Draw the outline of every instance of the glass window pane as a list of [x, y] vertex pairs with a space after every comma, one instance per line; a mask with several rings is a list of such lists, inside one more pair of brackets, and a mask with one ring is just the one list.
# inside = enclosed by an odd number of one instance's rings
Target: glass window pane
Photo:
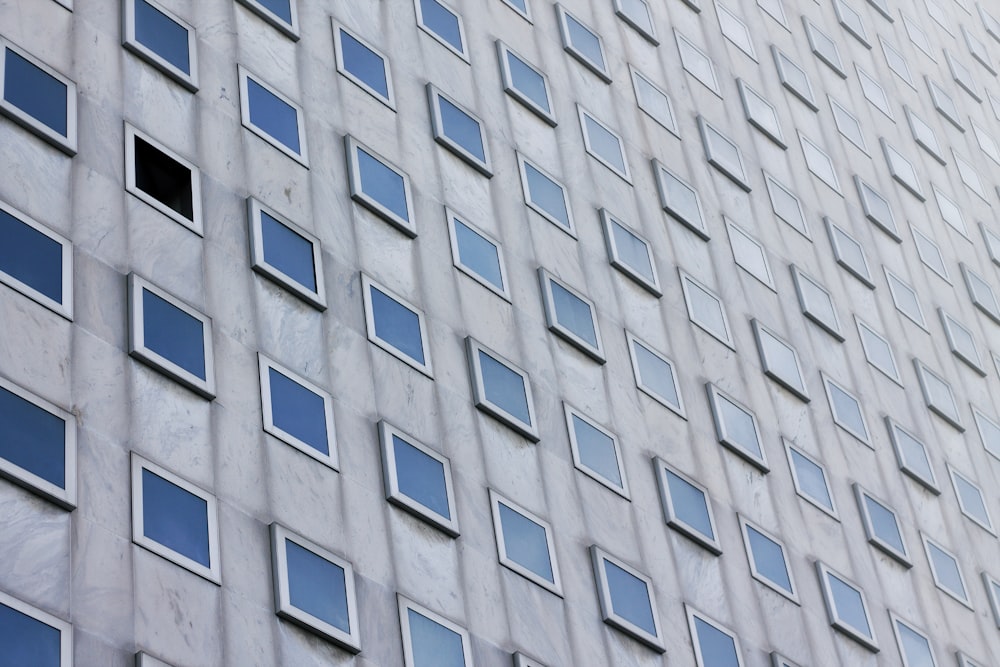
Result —
[[551, 113], [547, 90], [544, 77], [532, 67], [515, 55], [509, 49], [504, 49], [504, 54], [506, 58], [511, 80], [512, 86], [541, 108], [545, 113]]
[[343, 29], [339, 29], [341, 49], [345, 69], [366, 84], [384, 98], [389, 98], [389, 90], [384, 58]]
[[412, 609], [407, 610], [414, 667], [466, 667], [464, 656], [463, 639], [461, 635], [446, 627], [424, 616]]
[[2, 650], [0, 657], [0, 666], [7, 667], [61, 667], [61, 634], [58, 629], [6, 605], [0, 603], [0, 646]]
[[272, 417], [273, 425], [325, 454], [329, 454], [328, 429], [326, 407], [324, 398], [282, 374], [274, 368], [269, 368], [269, 377]]
[[527, 182], [528, 195], [530, 202], [537, 206], [563, 226], [567, 228], [571, 227], [564, 188], [527, 162], [522, 162]]
[[190, 73], [189, 46], [189, 34], [187, 29], [144, 0], [135, 0], [135, 39], [184, 73]]
[[724, 440], [738, 447], [746, 450], [759, 459], [762, 455], [756, 425], [751, 414], [731, 401], [720, 395], [715, 393], [715, 403], [718, 407], [719, 413], [719, 419], [724, 429]]
[[868, 618], [861, 593], [852, 586], [831, 573], [827, 573], [827, 580], [831, 591], [836, 617], [840, 620], [867, 637], [872, 637]]
[[292, 605], [347, 633], [351, 632], [348, 609], [345, 574], [344, 569], [294, 542], [286, 538], [285, 543], [289, 592], [289, 598]]
[[370, 290], [372, 310], [372, 318], [374, 322], [375, 336], [421, 364], [426, 364], [418, 314], [398, 302], [377, 288], [372, 286]]
[[576, 50], [602, 70], [606, 69], [600, 40], [598, 36], [573, 17], [566, 14], [565, 17], [568, 30], [570, 44]]
[[932, 650], [928, 639], [904, 623], [897, 620], [896, 626], [900, 642], [900, 649], [906, 663], [907, 667], [937, 667], [934, 659]]
[[0, 208], [0, 270], [58, 303], [62, 301], [63, 274], [63, 245], [4, 211]]
[[400, 492], [447, 519], [451, 519], [444, 466], [442, 462], [426, 454], [396, 435], [392, 435], [397, 482]]
[[967, 595], [957, 561], [949, 554], [932, 543], [927, 542], [927, 548], [936, 578], [940, 586], [953, 593], [963, 600], [967, 600]]
[[604, 559], [603, 563], [614, 613], [652, 635], [656, 635], [657, 631], [650, 602], [649, 593], [646, 583], [608, 560]]
[[574, 431], [575, 440], [581, 464], [617, 486], [622, 487], [622, 481], [614, 439], [574, 414], [571, 419]]
[[63, 136], [67, 136], [68, 130], [67, 106], [68, 102], [68, 90], [65, 84], [8, 48], [5, 55], [4, 82], [4, 100]]
[[800, 491], [830, 511], [834, 509], [831, 495], [823, 468], [810, 460], [794, 449], [790, 449], [792, 461], [795, 467], [796, 479]]
[[175, 306], [159, 296], [144, 288], [142, 290], [144, 346], [201, 379], [206, 379], [205, 356], [204, 325], [202, 321]]
[[480, 161], [484, 163], [486, 159], [480, 123], [442, 96], [436, 96], [437, 103], [440, 113], [442, 129], [443, 134], [467, 151]]
[[436, 0], [419, 0], [422, 21], [423, 25], [432, 31], [459, 52], [464, 52], [464, 48], [459, 18], [455, 13]]
[[313, 246], [311, 242], [283, 224], [264, 211], [260, 211], [260, 218], [264, 260], [310, 290], [315, 292], [317, 288], [315, 273]]
[[292, 24], [291, 4], [292, 0], [254, 0], [276, 15], [287, 23]]
[[247, 87], [249, 114], [250, 123], [259, 128], [297, 154], [301, 153], [299, 138], [298, 114], [295, 108], [256, 82], [253, 78], [247, 77]]
[[674, 512], [680, 520], [702, 533], [711, 540], [715, 541], [715, 536], [705, 494], [699, 489], [669, 470], [665, 470], [669, 492]]
[[906, 549], [894, 513], [868, 495], [864, 495], [866, 510], [870, 518], [875, 536], [889, 545], [900, 553], [905, 555]]
[[720, 630], [713, 625], [695, 616], [694, 621], [699, 648], [702, 657], [701, 664], [705, 667], [739, 667], [740, 663], [734, 639], [728, 634]]
[[501, 291], [505, 290], [498, 249], [495, 244], [462, 222], [458, 218], [452, 217], [460, 263], [478, 275]]
[[0, 457], [61, 488], [66, 486], [65, 452], [66, 442], [66, 424], [64, 420], [0, 386]]
[[403, 176], [364, 150], [358, 148], [356, 152], [357, 160], [357, 166], [360, 176], [362, 192], [395, 215], [408, 222], [409, 214], [407, 203], [405, 182]]
[[679, 406], [679, 400], [676, 388], [673, 370], [669, 363], [665, 361], [642, 345], [637, 342], [633, 341], [633, 347], [639, 374], [639, 381], [641, 386], [651, 391], [673, 406]]
[[621, 173], [627, 173], [627, 166], [619, 138], [584, 112], [582, 116], [590, 147], [594, 153], [610, 164]]
[[549, 552], [547, 534], [545, 528], [507, 506], [503, 502], [499, 502], [499, 513], [504, 542], [504, 550], [507, 557], [511, 560], [550, 582], [555, 582]]
[[516, 418], [527, 424], [531, 424], [529, 409], [525, 390], [523, 377], [481, 350], [478, 353], [486, 399], [504, 410]]
[[558, 324], [566, 328], [592, 346], [596, 348], [598, 344], [596, 330], [593, 318], [593, 312], [589, 304], [570, 292], [555, 281], [549, 279], [548, 283], [552, 292], [554, 308]]
[[757, 573], [787, 591], [792, 592], [792, 587], [782, 546], [747, 524], [746, 528], [749, 546], [752, 553], [754, 566]]
[[195, 495], [144, 468], [142, 474], [143, 535], [206, 567], [210, 567], [208, 506], [206, 500]]
[[654, 272], [648, 244], [630, 231], [612, 219], [609, 224], [613, 235], [617, 258], [638, 274], [652, 283], [656, 283], [656, 277]]

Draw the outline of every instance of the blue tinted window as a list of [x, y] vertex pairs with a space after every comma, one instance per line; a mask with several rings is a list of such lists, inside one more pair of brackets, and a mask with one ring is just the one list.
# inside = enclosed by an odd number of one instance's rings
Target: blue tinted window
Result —
[[573, 414], [572, 421], [576, 442], [581, 464], [590, 469], [619, 488], [623, 487], [614, 440], [604, 433]]
[[576, 50], [580, 52], [600, 69], [606, 70], [600, 42], [598, 36], [578, 21], [567, 14], [565, 16], [568, 29], [569, 39], [571, 46]]
[[564, 188], [525, 161], [524, 168], [527, 183], [528, 197], [531, 203], [537, 206], [563, 226], [567, 228], [571, 228]]
[[57, 302], [62, 302], [62, 257], [63, 249], [61, 244], [0, 209], [0, 270]]
[[0, 603], [0, 667], [61, 667], [61, 634], [59, 630], [19, 611]]
[[409, 220], [404, 177], [367, 152], [359, 148], [356, 152], [358, 169], [360, 177], [362, 192], [395, 215], [407, 221]]
[[833, 504], [823, 469], [793, 449], [791, 455], [795, 468], [798, 485], [802, 492], [831, 511], [833, 510]]
[[899, 635], [901, 651], [908, 667], [937, 667], [928, 639], [900, 621], [896, 621], [896, 626]]
[[295, 108], [259, 84], [251, 78], [247, 76], [247, 89], [250, 123], [260, 129], [297, 154], [301, 154], [299, 138], [298, 113]]
[[324, 454], [329, 454], [328, 431], [326, 408], [323, 397], [285, 376], [273, 368], [269, 368], [269, 378], [272, 414], [272, 421], [275, 426]]
[[505, 50], [512, 86], [546, 112], [551, 112], [548, 96], [543, 76], [532, 67], [508, 50]]
[[894, 514], [887, 508], [867, 495], [864, 495], [865, 506], [871, 521], [874, 535], [902, 554], [907, 552]]
[[287, 23], [291, 24], [292, 20], [291, 5], [292, 0], [253, 0], [267, 9]]
[[837, 618], [867, 637], [871, 637], [871, 632], [861, 593], [856, 589], [831, 573], [827, 577], [833, 600]]
[[264, 257], [264, 261], [312, 291], [317, 291], [312, 243], [265, 212], [261, 210], [260, 218]]
[[464, 48], [459, 19], [457, 15], [436, 0], [419, 0], [423, 25], [432, 31], [459, 52], [464, 52]]
[[389, 92], [384, 59], [378, 54], [341, 28], [339, 32], [344, 69], [362, 81], [380, 95], [388, 100]]
[[640, 344], [635, 342], [633, 346], [640, 377], [640, 382], [643, 387], [654, 393], [673, 406], [679, 406], [679, 401], [675, 385], [672, 367], [665, 361]]
[[144, 536], [206, 567], [210, 567], [208, 510], [206, 500], [143, 468], [142, 473], [143, 529]]
[[425, 359], [420, 328], [419, 316], [415, 312], [404, 306], [372, 285], [370, 290], [372, 313], [372, 317], [376, 336], [420, 364], [425, 364]]
[[621, 144], [618, 138], [588, 115], [584, 113], [583, 118], [591, 150], [597, 155], [610, 164], [619, 172], [625, 173], [627, 169]]
[[653, 636], [657, 634], [655, 623], [647, 586], [645, 582], [613, 563], [605, 559], [603, 565], [605, 571], [614, 614], [635, 625]]
[[706, 667], [739, 667], [740, 663], [734, 639], [729, 635], [710, 624], [695, 616], [694, 621], [698, 643], [702, 659], [702, 664]]
[[190, 73], [189, 49], [189, 35], [187, 29], [154, 7], [144, 0], [135, 0], [135, 37], [137, 41], [183, 72]]
[[665, 471], [670, 498], [674, 513], [679, 520], [714, 541], [715, 537], [705, 495], [702, 491], [679, 476], [667, 470]]
[[285, 540], [290, 604], [331, 625], [349, 633], [350, 629], [345, 573], [344, 569], [290, 540]]
[[485, 150], [479, 122], [443, 97], [437, 96], [437, 102], [439, 110], [443, 135], [457, 144], [480, 161], [485, 162]]
[[503, 292], [505, 288], [502, 275], [499, 253], [496, 245], [456, 218], [453, 219], [456, 241], [460, 263]]
[[451, 518], [444, 466], [441, 462], [418, 449], [393, 434], [393, 447], [397, 482], [400, 492], [447, 519]]
[[5, 52], [4, 87], [4, 100], [32, 117], [57, 133], [65, 137], [68, 132], [67, 105], [68, 90], [65, 84], [8, 48]]
[[756, 572], [763, 577], [789, 592], [792, 591], [791, 581], [788, 572], [783, 550], [779, 544], [748, 525], [746, 528], [749, 546], [751, 551]]
[[527, 14], [527, 0], [506, 0], [504, 1], [513, 6], [523, 14]]
[[514, 371], [484, 352], [479, 350], [478, 354], [486, 400], [502, 409], [517, 419], [527, 424], [531, 424], [529, 409], [523, 377]]
[[716, 402], [719, 412], [719, 419], [722, 423], [725, 431], [725, 441], [746, 450], [759, 459], [762, 455], [757, 432], [752, 415], [721, 395], [716, 395]]
[[549, 284], [552, 292], [553, 306], [558, 324], [564, 327], [593, 347], [598, 347], [597, 335], [590, 305], [554, 281], [549, 280]]
[[648, 246], [644, 241], [623, 226], [612, 220], [610, 224], [614, 240], [617, 258], [624, 264], [651, 283], [656, 281]]
[[411, 609], [407, 609], [410, 632], [410, 641], [412, 649], [414, 667], [466, 667], [464, 656], [463, 637], [459, 634]]
[[0, 386], [0, 457], [61, 488], [65, 488], [65, 421], [34, 404]]
[[504, 550], [507, 558], [536, 574], [547, 581], [554, 582], [554, 578], [549, 553], [547, 535], [544, 527], [536, 523], [500, 502], [499, 507], [500, 522], [504, 540]]
[[967, 600], [967, 595], [957, 561], [950, 555], [935, 545], [928, 542], [927, 547], [936, 577], [942, 587], [950, 591], [963, 600]]
[[204, 325], [202, 321], [147, 290], [142, 290], [144, 343], [145, 347], [201, 379], [206, 379], [205, 356]]

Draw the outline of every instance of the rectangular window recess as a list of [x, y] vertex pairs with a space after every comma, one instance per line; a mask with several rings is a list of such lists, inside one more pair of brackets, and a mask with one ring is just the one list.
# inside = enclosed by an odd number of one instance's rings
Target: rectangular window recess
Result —
[[302, 107], [272, 86], [266, 83], [240, 65], [238, 69], [242, 124], [270, 144], [307, 168], [309, 164], [306, 142], [304, 112]]
[[256, 271], [321, 311], [326, 310], [326, 289], [323, 271], [321, 243], [318, 238], [251, 196], [247, 201], [250, 237], [251, 266]]
[[0, 282], [15, 290], [72, 322], [74, 313], [73, 246], [69, 240], [4, 202], [0, 200]]
[[711, 500], [707, 488], [681, 472], [657, 456], [653, 461], [657, 477], [657, 483], [666, 524], [670, 527], [715, 555], [722, 555], [722, 549], [718, 536]]
[[4, 638], [4, 658], [11, 660], [10, 665], [42, 665], [36, 660], [46, 660], [45, 667], [74, 667], [74, 629], [70, 623], [37, 608], [19, 599], [0, 591], [0, 631]]
[[548, 77], [525, 59], [500, 40], [496, 41], [497, 52], [504, 89], [508, 94], [552, 127], [556, 127], [557, 123], [552, 105]]
[[528, 373], [472, 338], [467, 336], [466, 343], [474, 401], [476, 407], [506, 425], [532, 442], [537, 442], [540, 438], [536, 421], [530, 381]]
[[366, 274], [360, 274], [368, 337], [371, 342], [422, 373], [433, 379], [433, 369], [431, 359], [425, 314], [408, 301], [372, 280]]
[[469, 222], [466, 217], [446, 207], [445, 211], [448, 221], [450, 241], [454, 266], [463, 273], [507, 301], [511, 301], [503, 249], [499, 242], [491, 236]]
[[372, 44], [331, 18], [333, 31], [337, 71], [356, 85], [392, 110], [396, 111], [394, 91], [389, 60], [383, 53]]
[[352, 199], [394, 227], [408, 237], [413, 238], [417, 236], [411, 186], [409, 176], [393, 164], [349, 135], [344, 136], [351, 195]]
[[483, 122], [455, 100], [442, 92], [429, 82], [426, 88], [429, 103], [434, 140], [489, 179], [493, 175], [489, 147]]
[[124, 15], [123, 46], [192, 92], [198, 92], [198, 80], [197, 36], [194, 27], [154, 0], [126, 0], [122, 3]]
[[44, 63], [0, 36], [0, 112], [26, 129], [72, 157], [77, 152], [77, 88], [75, 83]]
[[126, 122], [125, 127], [125, 187], [127, 191], [157, 210], [200, 236], [204, 236], [202, 213], [201, 180], [200, 170], [194, 164]]
[[662, 292], [650, 243], [632, 230], [606, 209], [602, 208], [600, 213], [610, 264], [656, 297], [662, 296]]
[[250, 9], [265, 21], [294, 41], [299, 41], [299, 24], [296, 4], [298, 0], [237, 0], [244, 6]]
[[538, 271], [547, 323], [549, 330], [578, 349], [598, 363], [605, 363], [605, 357], [594, 303], [581, 293], [558, 280], [542, 267]]
[[500, 564], [560, 597], [563, 595], [559, 570], [550, 524], [521, 506], [507, 499], [490, 488], [489, 492], [498, 557]]

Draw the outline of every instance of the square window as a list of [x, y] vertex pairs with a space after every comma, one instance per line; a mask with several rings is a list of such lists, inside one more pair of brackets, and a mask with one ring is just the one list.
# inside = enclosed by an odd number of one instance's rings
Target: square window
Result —
[[752, 275], [761, 282], [772, 290], [775, 290], [774, 282], [764, 246], [741, 227], [726, 218], [725, 220], [735, 263]]
[[752, 319], [751, 323], [753, 328], [763, 371], [767, 376], [805, 402], [810, 400], [804, 383], [797, 353], [793, 347], [769, 328], [764, 326], [757, 319]]
[[926, 199], [913, 164], [883, 138], [880, 138], [880, 142], [891, 176], [922, 203]]
[[519, 368], [506, 359], [467, 336], [466, 341], [475, 404], [477, 408], [487, 413], [533, 442], [537, 442], [539, 438], [535, 418], [530, 382], [527, 372]]
[[935, 495], [940, 493], [934, 471], [925, 446], [920, 439], [887, 416], [885, 421], [900, 469], [914, 480], [922, 485], [929, 491]]
[[785, 12], [783, 7], [782, 0], [757, 0], [758, 7], [774, 20], [787, 29], [788, 27]]
[[73, 249], [70, 241], [0, 200], [0, 282], [14, 289], [70, 321], [73, 317]]
[[838, 20], [845, 30], [861, 42], [867, 49], [871, 47], [861, 14], [851, 6], [842, 0], [835, 0], [834, 5], [835, 10]]
[[722, 97], [714, 64], [709, 56], [691, 41], [675, 29], [674, 32], [682, 67], [697, 80], [706, 87], [720, 97]]
[[400, 595], [397, 595], [403, 644], [404, 667], [439, 667], [443, 665], [458, 667], [473, 667], [471, 642], [468, 631], [464, 628]]
[[275, 609], [278, 616], [333, 642], [353, 654], [361, 651], [357, 601], [353, 568], [350, 563], [316, 544], [293, 533], [275, 522], [270, 527]]
[[858, 484], [854, 484], [854, 489], [868, 542], [900, 563], [907, 569], [912, 566], [896, 513], [884, 502], [865, 490]]
[[957, 320], [945, 312], [943, 308], [939, 308], [938, 310], [950, 349], [955, 356], [968, 365], [979, 374], [985, 377], [986, 372], [974, 338], [971, 331]]
[[830, 489], [825, 468], [815, 459], [804, 452], [794, 447], [786, 440], [784, 444], [795, 488], [798, 495], [834, 519], [838, 518], [833, 496]]
[[868, 150], [867, 143], [860, 123], [857, 119], [847, 108], [836, 101], [833, 97], [828, 95], [828, 99], [831, 107], [835, 123], [840, 134], [846, 138], [853, 144], [867, 154]]
[[937, 188], [936, 186], [932, 185], [932, 190], [943, 220], [946, 223], [968, 239], [968, 231], [961, 210], [956, 203]]
[[368, 336], [370, 341], [429, 377], [434, 377], [427, 340], [426, 318], [423, 313], [409, 302], [368, 278], [363, 273], [361, 278]]
[[800, 201], [792, 191], [765, 172], [764, 176], [772, 209], [776, 216], [808, 239], [809, 235], [808, 228]]
[[604, 363], [605, 359], [599, 330], [596, 319], [596, 310], [592, 301], [555, 278], [544, 269], [539, 268], [538, 272], [548, 327], [551, 331], [571, 344], [599, 363]]
[[[987, 596], [989, 600], [995, 623], [1000, 627], [1000, 582], [995, 579], [987, 573], [983, 571], [982, 575], [987, 591]], [[962, 663], [962, 667], [966, 667], [967, 664], [972, 665], [971, 661]]]
[[551, 222], [574, 238], [576, 238], [575, 228], [568, 195], [565, 187], [546, 172], [518, 154], [518, 163], [526, 205], [547, 220]]
[[931, 127], [912, 111], [909, 107], [904, 105], [904, 111], [915, 142], [925, 150], [937, 161], [942, 164], [946, 164], [941, 152], [940, 146], [935, 133]]
[[239, 76], [242, 124], [272, 145], [308, 168], [308, 159], [305, 134], [305, 126], [302, 107], [271, 86], [260, 81], [240, 65]]
[[299, 28], [298, 15], [295, 0], [239, 0], [239, 2], [250, 9], [267, 22], [294, 41], [299, 39]]
[[824, 374], [821, 373], [834, 422], [839, 426], [866, 445], [873, 448], [861, 405], [857, 398], [841, 385]]
[[630, 67], [634, 89], [638, 107], [657, 122], [675, 135], [679, 136], [671, 100], [669, 96], [647, 76]]
[[973, 413], [979, 434], [985, 450], [996, 458], [1000, 459], [1000, 424], [988, 417], [977, 409], [973, 408]]
[[352, 199], [383, 219], [411, 238], [417, 235], [413, 213], [413, 202], [410, 181], [408, 175], [391, 163], [349, 135], [345, 135], [345, 142]]
[[123, 43], [125, 47], [151, 64], [192, 92], [196, 92], [198, 88], [198, 73], [195, 28], [154, 0], [127, 0], [123, 3], [124, 19]]
[[512, 97], [553, 127], [557, 125], [551, 102], [548, 77], [501, 41], [497, 40], [497, 50], [504, 90]]
[[806, 34], [812, 51], [816, 57], [830, 67], [839, 77], [846, 79], [847, 75], [843, 67], [843, 63], [835, 41], [804, 16], [803, 21]]
[[879, 39], [885, 59], [890, 69], [909, 86], [916, 89], [912, 76], [905, 58], [900, 51], [890, 44], [880, 35]]
[[703, 145], [708, 162], [740, 187], [747, 192], [751, 191], [746, 174], [742, 155], [739, 148], [735, 143], [706, 121], [703, 117], [699, 115], [698, 122]]
[[902, 242], [889, 201], [859, 176], [855, 174], [854, 179], [856, 187], [866, 218], [897, 242]]
[[961, 62], [955, 58], [949, 50], [945, 49], [944, 54], [954, 81], [972, 97], [976, 102], [981, 103], [983, 100], [971, 71]]
[[777, 112], [773, 106], [763, 96], [748, 85], [741, 79], [737, 79], [737, 85], [747, 121], [783, 149], [787, 147], [784, 141]]
[[863, 248], [859, 242], [851, 236], [842, 228], [828, 218], [824, 218], [835, 257], [838, 263], [867, 287], [874, 290], [875, 286]]
[[333, 29], [337, 71], [391, 109], [395, 110], [395, 100], [388, 58], [370, 43], [334, 21], [332, 25]]
[[455, 503], [455, 495], [449, 459], [383, 420], [378, 423], [383, 469], [383, 478], [386, 497], [388, 501], [436, 527], [453, 537], [459, 536], [458, 518]]
[[464, 217], [446, 208], [446, 214], [448, 218], [451, 246], [454, 265], [461, 271], [506, 300], [510, 302], [503, 251], [499, 243], [482, 231], [465, 221]]
[[50, 67], [5, 39], [0, 38], [0, 112], [69, 155], [75, 155], [77, 148], [77, 94], [76, 84]]
[[722, 551], [721, 545], [717, 537], [715, 522], [707, 489], [657, 457], [653, 460], [657, 471], [657, 482], [666, 524], [716, 555], [720, 555]]
[[647, 344], [626, 332], [632, 365], [637, 388], [681, 417], [686, 418], [681, 394], [673, 362]]
[[559, 571], [556, 559], [550, 524], [518, 505], [500, 496], [491, 489], [490, 497], [499, 562], [506, 567], [561, 597], [562, 593]]
[[594, 31], [588, 27], [567, 11], [560, 5], [556, 3], [556, 9], [564, 50], [604, 81], [610, 84], [611, 78], [607, 64], [602, 38]]
[[791, 569], [788, 564], [785, 548], [781, 541], [771, 534], [741, 517], [740, 521], [744, 544], [753, 578], [798, 604], [798, 598]]
[[896, 616], [890, 613], [897, 644], [902, 658], [904, 667], [918, 667], [922, 665], [929, 667], [936, 667], [936, 663], [931, 645], [927, 636]]
[[713, 416], [718, 441], [731, 450], [765, 473], [769, 471], [765, 453], [761, 441], [759, 426], [756, 417], [749, 409], [726, 394], [709, 382], [706, 387]]
[[871, 365], [898, 384], [902, 385], [901, 379], [892, 349], [887, 339], [855, 315], [856, 323], [867, 361]]
[[935, 583], [938, 588], [967, 607], [972, 608], [968, 596], [966, 584], [958, 562], [955, 556], [938, 543], [927, 536], [923, 534], [923, 540], [926, 553]]
[[125, 123], [125, 178], [126, 190], [165, 215], [199, 235], [203, 235], [200, 171], [196, 166], [132, 126]]
[[749, 29], [738, 15], [716, 0], [715, 7], [722, 34], [756, 63], [757, 59]]
[[990, 514], [981, 490], [976, 484], [949, 465], [949, 470], [954, 490], [962, 513], [990, 533], [995, 535]]
[[922, 233], [911, 225], [911, 230], [920, 259], [925, 265], [946, 281], [950, 283], [949, 275], [944, 260], [943, 256], [939, 248], [930, 237]]
[[659, 44], [652, 15], [651, 7], [646, 0], [614, 0], [615, 14], [637, 31], [653, 45]]
[[773, 44], [771, 47], [772, 53], [781, 83], [785, 88], [814, 111], [818, 111], [819, 107], [816, 103], [811, 84], [806, 72]]
[[128, 277], [129, 309], [129, 355], [205, 397], [211, 400], [215, 395], [215, 385], [211, 318], [131, 272]]
[[616, 268], [652, 294], [658, 297], [662, 295], [651, 246], [648, 242], [622, 223], [618, 218], [602, 208], [600, 213], [610, 264]]
[[414, 0], [416, 19], [418, 27], [468, 63], [469, 57], [466, 51], [466, 45], [464, 27], [461, 16], [440, 0]]
[[693, 646], [698, 667], [743, 667], [743, 663], [739, 641], [736, 635], [717, 622], [698, 612], [689, 606], [685, 604]]
[[216, 584], [221, 584], [221, 566], [219, 552], [219, 539], [217, 503], [215, 496], [132, 452], [131, 458], [132, 520], [132, 542]]
[[960, 264], [970, 297], [974, 305], [996, 323], [1000, 324], [1000, 307], [993, 289], [987, 281], [969, 268], [965, 263]]
[[834, 165], [828, 154], [815, 143], [799, 132], [800, 143], [807, 167], [812, 173], [840, 195], [840, 186]]
[[957, 405], [950, 385], [939, 375], [931, 370], [917, 359], [913, 359], [923, 395], [928, 409], [949, 423], [961, 432], [965, 430], [962, 424]]
[[76, 419], [71, 413], [0, 376], [0, 475], [70, 510], [76, 508], [77, 494], [77, 460]]
[[651, 579], [594, 545], [590, 547], [603, 619], [605, 623], [621, 631], [661, 654], [665, 651]]
[[20, 665], [31, 665], [35, 667], [73, 667], [73, 628], [71, 624], [0, 591], [0, 635], [3, 639], [4, 661], [11, 666]]
[[624, 149], [624, 143], [620, 136], [577, 104], [578, 113], [586, 151], [595, 158], [629, 183], [631, 183], [631, 176]]
[[330, 393], [263, 355], [258, 354], [264, 431], [335, 470], [339, 468], [332, 399]]
[[435, 141], [446, 148], [488, 178], [492, 176], [492, 170], [488, 144], [486, 140], [482, 121], [434, 86], [428, 82], [427, 91]]
[[791, 270], [801, 310], [806, 317], [811, 320], [840, 342], [845, 338], [841, 331], [839, 319], [830, 293], [819, 283], [814, 279], [803, 273], [799, 268], [791, 264]]
[[915, 290], [901, 279], [890, 272], [888, 268], [884, 267], [886, 278], [895, 307], [905, 316], [922, 328], [926, 329], [926, 322], [918, 296]]
[[617, 436], [584, 415], [567, 404], [564, 405], [568, 434], [575, 467], [595, 480], [627, 499], [629, 498], [628, 484], [624, 474], [620, 445]]
[[856, 72], [864, 95], [867, 100], [891, 120], [895, 120], [894, 119], [886, 92], [878, 82], [876, 78], [866, 72], [859, 66], [855, 64]]
[[322, 311], [326, 309], [326, 290], [324, 282], [322, 264], [322, 249], [319, 239], [252, 197], [248, 200], [248, 216], [250, 231], [251, 264], [253, 269]]
[[961, 123], [959, 109], [951, 97], [943, 88], [928, 77], [925, 76], [925, 80], [931, 95], [932, 100], [938, 112], [963, 133], [965, 130]]
[[868, 606], [863, 593], [860, 588], [817, 560], [816, 565], [829, 619], [832, 627], [874, 652], [880, 650], [870, 620]]
[[708, 333], [727, 346], [735, 350], [729, 325], [721, 299], [705, 286], [683, 271], [679, 270], [686, 305], [691, 322]]
[[653, 166], [656, 177], [661, 206], [670, 215], [704, 240], [710, 240], [699, 194], [696, 189], [654, 158]]

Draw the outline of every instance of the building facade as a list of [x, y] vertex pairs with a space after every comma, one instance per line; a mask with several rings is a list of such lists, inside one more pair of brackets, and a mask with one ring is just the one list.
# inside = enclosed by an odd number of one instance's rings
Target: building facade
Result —
[[1000, 664], [1000, 563], [997, 536], [1000, 441], [1000, 88], [997, 78], [1000, 9], [987, 0], [447, 0], [11, 0], [0, 5], [0, 666], [283, 665], [580, 667], [981, 666]]

